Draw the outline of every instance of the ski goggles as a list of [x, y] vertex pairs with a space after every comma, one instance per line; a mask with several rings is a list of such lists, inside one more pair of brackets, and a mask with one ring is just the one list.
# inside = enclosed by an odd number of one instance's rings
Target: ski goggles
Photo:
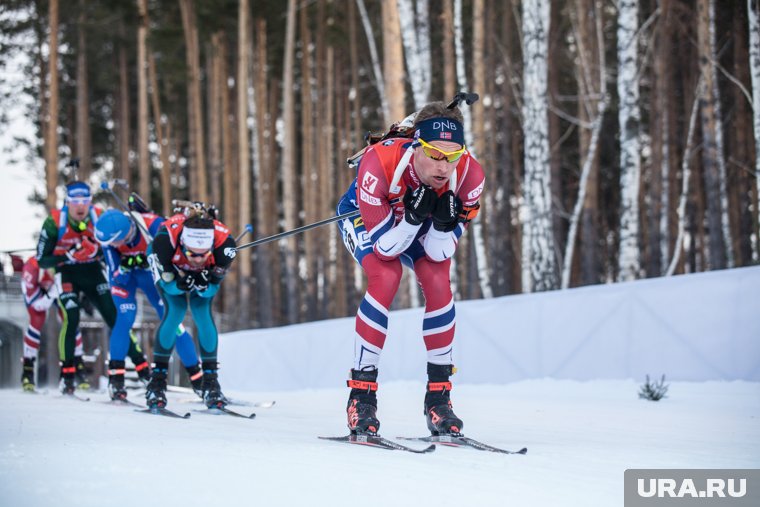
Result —
[[418, 137], [417, 142], [421, 145], [423, 153], [430, 158], [437, 161], [445, 160], [450, 163], [456, 162], [459, 160], [466, 150], [466, 146], [463, 145], [461, 149], [450, 152], [447, 152], [433, 146], [422, 139]]
[[201, 253], [195, 252], [187, 248], [184, 248], [183, 251], [184, 254], [187, 259], [201, 259], [205, 260], [212, 254], [211, 250], [206, 251]]
[[92, 201], [92, 197], [67, 197], [66, 202], [67, 200], [67, 204], [72, 205], [90, 205]]

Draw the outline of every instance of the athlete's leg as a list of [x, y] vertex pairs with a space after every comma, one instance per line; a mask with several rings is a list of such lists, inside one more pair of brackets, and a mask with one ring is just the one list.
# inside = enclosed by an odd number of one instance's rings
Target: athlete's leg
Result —
[[[182, 324], [177, 327], [176, 349], [181, 361], [186, 368], [197, 367], [199, 361], [195, 345], [191, 336], [186, 330]], [[164, 313], [164, 305], [157, 289], [153, 282], [152, 276], [149, 271], [137, 271], [136, 276], [138, 285], [143, 291], [148, 300], [155, 309], [160, 319]]]
[[218, 334], [211, 310], [213, 298], [203, 298], [192, 292], [190, 299], [190, 308], [196, 325], [198, 330], [198, 338], [200, 349], [201, 360], [203, 363], [212, 362], [216, 362], [217, 358], [218, 340]]
[[450, 283], [450, 258], [443, 262], [434, 262], [423, 256], [415, 262], [415, 273], [425, 297], [425, 313], [423, 321], [423, 334], [429, 363], [441, 365], [449, 365], [452, 361], [452, 346], [455, 330], [455, 308]]
[[112, 285], [111, 290], [112, 300], [117, 311], [116, 321], [111, 331], [110, 340], [110, 356], [111, 360], [120, 361], [124, 361], [131, 344], [130, 331], [135, 320], [137, 311], [136, 294], [137, 283], [134, 277], [130, 277], [125, 284]]
[[160, 291], [160, 294], [164, 305], [165, 311], [157, 331], [154, 346], [154, 362], [159, 363], [168, 363], [174, 347], [176, 339], [176, 330], [184, 318], [187, 308], [187, 295], [184, 293], [177, 295], [173, 295]]

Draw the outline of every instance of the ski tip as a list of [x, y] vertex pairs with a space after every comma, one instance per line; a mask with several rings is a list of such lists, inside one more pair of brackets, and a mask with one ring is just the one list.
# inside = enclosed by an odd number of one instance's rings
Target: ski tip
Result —
[[528, 450], [525, 446], [524, 448], [523, 448], [516, 452], [517, 454], [521, 454], [523, 455], [527, 454]]
[[422, 450], [422, 453], [428, 453], [433, 452], [435, 451], [437, 447], [435, 444], [431, 444], [426, 448]]
[[187, 412], [183, 415], [180, 416], [184, 419], [189, 419], [191, 417], [191, 413], [189, 412]]

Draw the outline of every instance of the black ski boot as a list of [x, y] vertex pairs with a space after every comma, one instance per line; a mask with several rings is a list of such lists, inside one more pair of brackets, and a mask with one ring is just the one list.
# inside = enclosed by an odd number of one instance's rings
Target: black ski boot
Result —
[[193, 390], [196, 395], [203, 399], [203, 390], [202, 386], [203, 378], [203, 373], [199, 365], [194, 365], [192, 366], [186, 366], [186, 371]]
[[75, 382], [76, 367], [74, 365], [72, 360], [68, 364], [64, 363], [61, 367], [61, 378], [60, 389], [63, 395], [74, 395], [76, 389]]
[[129, 333], [130, 341], [127, 354], [131, 360], [135, 367], [135, 371], [138, 376], [138, 380], [143, 384], [147, 386], [151, 379], [151, 375], [150, 366], [141, 348], [139, 339], [136, 334], [131, 329]]
[[448, 378], [454, 373], [454, 365], [438, 365], [427, 363], [428, 380], [427, 391], [424, 402], [424, 415], [426, 415], [427, 425], [432, 435], [451, 434], [460, 434], [464, 423], [454, 414], [450, 398], [450, 393], [452, 385]]
[[380, 423], [376, 416], [377, 406], [377, 398], [376, 393], [378, 385], [376, 381], [378, 376], [378, 369], [367, 371], [358, 371], [352, 368], [351, 373], [351, 379], [347, 381], [347, 386], [351, 388], [347, 406], [347, 418], [348, 426], [352, 434], [377, 434], [380, 426]]
[[134, 363], [135, 365], [135, 370], [138, 376], [138, 380], [142, 383], [147, 386], [152, 379], [151, 375], [151, 371], [149, 363], [143, 357], [143, 361]]
[[85, 367], [82, 356], [75, 356], [74, 361], [74, 365], [76, 369], [75, 376], [75, 382], [77, 389], [85, 391], [90, 390], [91, 385], [87, 377], [86, 367]]
[[23, 360], [22, 375], [21, 379], [22, 387], [23, 391], [28, 392], [34, 392], [36, 388], [35, 389], [34, 374], [34, 370], [35, 358], [26, 358], [26, 356]]
[[219, 408], [227, 405], [228, 401], [222, 392], [218, 381], [217, 364], [216, 362], [203, 362], [203, 373], [202, 384], [203, 398], [204, 402], [208, 408]]
[[166, 391], [167, 385], [168, 363], [160, 363], [156, 362], [154, 367], [149, 382], [147, 386], [145, 395], [146, 399], [146, 403], [149, 408], [164, 408], [167, 404]]
[[111, 399], [117, 401], [126, 401], [127, 397], [127, 392], [125, 386], [125, 361], [110, 360], [108, 370], [109, 379], [108, 392]]

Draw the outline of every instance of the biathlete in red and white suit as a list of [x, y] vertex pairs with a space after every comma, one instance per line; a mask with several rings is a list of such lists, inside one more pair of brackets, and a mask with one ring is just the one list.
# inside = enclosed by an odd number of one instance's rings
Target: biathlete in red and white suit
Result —
[[[23, 347], [22, 389], [26, 391], [35, 391], [34, 375], [35, 363], [39, 354], [42, 327], [44, 326], [48, 310], [58, 296], [58, 289], [51, 270], [40, 269], [37, 259], [33, 256], [26, 260], [23, 265], [21, 281], [21, 286], [29, 318], [29, 323], [24, 334]], [[75, 352], [75, 364], [81, 363], [81, 357], [83, 352], [81, 332], [77, 328]]]
[[[131, 328], [135, 321], [137, 310], [136, 294], [139, 287], [157, 313], [160, 319], [163, 315], [164, 309], [149, 266], [147, 250], [149, 242], [164, 222], [164, 218], [149, 212], [140, 213], [135, 211], [130, 212], [131, 216], [119, 210], [111, 209], [102, 214], [95, 227], [95, 238], [102, 246], [108, 271], [112, 298], [117, 310], [116, 322], [110, 335], [109, 386], [109, 394], [113, 400], [124, 400], [128, 397], [125, 385], [125, 360], [131, 340]], [[180, 323], [177, 331], [177, 351], [195, 391], [200, 394], [202, 376], [196, 351], [192, 338]]]
[[190, 217], [180, 213], [166, 220], [151, 244], [148, 251], [153, 274], [166, 309], [156, 335], [154, 346], [154, 370], [146, 392], [146, 403], [150, 408], [166, 406], [166, 379], [168, 364], [175, 342], [177, 328], [183, 320], [189, 305], [198, 333], [203, 374], [202, 381], [202, 393], [204, 401], [209, 408], [224, 406], [227, 402], [218, 383], [217, 362], [218, 335], [212, 312], [212, 301], [236, 254], [235, 241], [227, 227], [202, 209], [190, 209]]
[[415, 139], [393, 138], [371, 145], [361, 158], [356, 179], [338, 205], [339, 215], [359, 208], [361, 217], [339, 222], [345, 245], [366, 273], [368, 280], [367, 291], [357, 311], [354, 364], [348, 384], [351, 389], [347, 408], [349, 429], [354, 433], [377, 432], [379, 427], [376, 411], [377, 368], [387, 333], [389, 309], [400, 284], [403, 264], [413, 270], [425, 296], [425, 312], [422, 332], [427, 352], [428, 385], [424, 403], [428, 426], [432, 433], [460, 433], [463, 423], [452, 411], [449, 395], [451, 384], [448, 379], [454, 371], [452, 363], [452, 346], [455, 329], [455, 311], [449, 276], [451, 259], [468, 222], [476, 216], [479, 208], [478, 202], [484, 185], [484, 172], [480, 165], [465, 149], [462, 115], [458, 108], [448, 109], [443, 102], [433, 102], [419, 111], [414, 120]]

